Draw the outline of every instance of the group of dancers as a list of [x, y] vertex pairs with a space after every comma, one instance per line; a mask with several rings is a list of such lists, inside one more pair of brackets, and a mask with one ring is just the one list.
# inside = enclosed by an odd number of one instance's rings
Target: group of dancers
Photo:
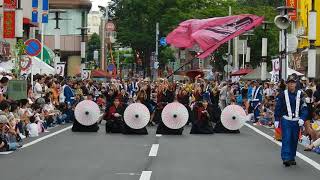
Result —
[[[84, 131], [95, 132], [99, 130], [98, 124], [105, 120], [105, 129], [107, 133], [139, 134], [143, 135], [148, 134], [147, 128], [145, 127], [141, 129], [132, 129], [124, 122], [124, 112], [131, 103], [140, 103], [144, 105], [148, 108], [151, 115], [149, 125], [152, 126], [157, 125], [157, 134], [180, 135], [183, 133], [184, 128], [174, 129], [167, 127], [163, 122], [161, 114], [166, 105], [174, 102], [178, 102], [184, 106], [188, 111], [188, 121], [186, 125], [192, 125], [190, 134], [202, 134], [225, 133], [239, 133], [239, 130], [229, 130], [224, 127], [221, 122], [221, 110], [219, 106], [219, 93], [216, 88], [213, 88], [211, 84], [205, 84], [171, 83], [165, 80], [152, 84], [149, 82], [134, 82], [140, 89], [134, 92], [122, 93], [118, 85], [111, 86], [106, 97], [107, 103], [101, 120], [89, 127], [83, 126], [77, 122], [74, 123], [73, 131]], [[138, 113], [139, 109], [136, 110]]]

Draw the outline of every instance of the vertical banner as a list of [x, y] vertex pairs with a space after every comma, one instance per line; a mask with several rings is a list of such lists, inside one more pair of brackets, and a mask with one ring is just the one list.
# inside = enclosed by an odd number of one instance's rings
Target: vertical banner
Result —
[[15, 38], [15, 12], [13, 11], [6, 11], [5, 13], [4, 11], [3, 30], [4, 30], [3, 33], [3, 38]]
[[65, 76], [65, 63], [57, 63], [56, 68], [56, 74], [63, 77]]
[[17, 0], [4, 0], [3, 3], [4, 10], [3, 17], [3, 38], [15, 38], [15, 11], [17, 7]]
[[48, 23], [48, 19], [49, 13], [48, 15], [49, 7], [49, 0], [42, 0], [42, 23]]
[[294, 8], [294, 10], [293, 10], [287, 14], [289, 15], [289, 16], [292, 21], [296, 21], [297, 19], [297, 0], [286, 0], [287, 7], [288, 6]]
[[40, 0], [32, 0], [32, 22], [34, 23], [38, 23], [38, 8], [39, 4], [38, 1]]
[[82, 80], [90, 79], [91, 74], [91, 70], [89, 69], [82, 69], [81, 74], [81, 75]]
[[272, 69], [271, 76], [272, 74], [271, 78], [271, 82], [279, 82], [280, 78], [279, 76], [280, 74], [281, 66], [280, 68], [280, 63], [279, 59], [273, 59], [272, 62]]

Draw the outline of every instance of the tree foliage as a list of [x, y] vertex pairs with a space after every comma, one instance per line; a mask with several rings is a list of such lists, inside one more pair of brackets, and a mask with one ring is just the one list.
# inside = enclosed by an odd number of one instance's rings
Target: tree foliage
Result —
[[[94, 33], [95, 34], [92, 34], [89, 41], [88, 41], [87, 58], [88, 61], [93, 61], [94, 55], [94, 51], [97, 50], [100, 52], [101, 47], [101, 45], [100, 36], [98, 34]], [[100, 58], [100, 53], [99, 54], [99, 60]]]
[[[109, 13], [115, 22], [117, 27], [117, 39], [122, 45], [132, 47], [134, 51], [139, 53], [143, 58], [150, 58], [151, 52], [155, 50], [155, 34], [156, 22], [160, 22], [160, 37], [164, 37], [175, 28], [184, 20], [198, 18], [198, 19], [215, 17], [228, 16], [228, 7], [231, 6], [233, 10], [233, 14], [254, 14], [265, 17], [265, 19], [272, 22], [277, 13], [275, 6], [280, 5], [283, 1], [269, 0], [196, 0], [126, 0], [111, 0]], [[277, 54], [278, 30], [272, 25], [268, 31], [264, 31], [260, 28], [257, 28], [254, 33], [255, 35], [249, 40], [249, 44], [252, 48], [252, 63], [255, 67], [261, 62], [261, 51], [262, 37], [269, 37], [269, 43], [268, 50], [269, 56], [273, 56]], [[219, 70], [222, 70], [224, 62], [220, 64], [222, 54], [226, 53], [227, 48], [222, 47], [217, 51], [220, 53], [215, 53], [216, 64]], [[168, 53], [168, 48], [163, 48], [159, 51], [165, 51], [164, 53], [160, 52], [160, 59], [162, 54]]]

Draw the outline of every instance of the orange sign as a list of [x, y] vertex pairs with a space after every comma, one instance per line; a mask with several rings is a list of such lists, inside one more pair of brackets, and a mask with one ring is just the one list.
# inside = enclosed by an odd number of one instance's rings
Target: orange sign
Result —
[[287, 6], [294, 8], [294, 10], [293, 10], [288, 13], [291, 20], [294, 21], [297, 19], [297, 0], [286, 0]]

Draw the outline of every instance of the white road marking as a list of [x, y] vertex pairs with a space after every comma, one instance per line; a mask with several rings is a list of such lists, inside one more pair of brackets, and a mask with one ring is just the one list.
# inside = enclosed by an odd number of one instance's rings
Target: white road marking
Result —
[[139, 176], [142, 174], [134, 173], [116, 173], [116, 175], [125, 175], [136, 176], [140, 175]]
[[42, 141], [49, 138], [59, 134], [72, 128], [72, 126], [69, 126], [65, 128], [50, 134], [42, 137], [34, 141], [28, 143], [24, 145], [23, 145], [22, 149], [25, 148], [26, 148]]
[[0, 152], [0, 155], [8, 155], [14, 152], [12, 151], [8, 151], [6, 152]]
[[140, 180], [150, 180], [152, 172], [153, 171], [142, 171], [142, 173], [139, 179]]
[[[249, 124], [245, 123], [247, 124], [244, 125], [248, 127], [257, 133], [263, 136], [273, 142], [281, 147], [282, 145], [282, 143], [278, 141], [277, 141], [272, 137], [263, 132]], [[302, 160], [306, 162], [315, 168], [320, 171], [320, 164], [316, 162], [308, 157], [298, 152], [296, 153], [297, 157], [298, 157]]]
[[162, 137], [162, 134], [156, 134], [156, 137]]
[[149, 153], [149, 157], [156, 157], [157, 155], [158, 150], [159, 146], [159, 144], [153, 144]]

